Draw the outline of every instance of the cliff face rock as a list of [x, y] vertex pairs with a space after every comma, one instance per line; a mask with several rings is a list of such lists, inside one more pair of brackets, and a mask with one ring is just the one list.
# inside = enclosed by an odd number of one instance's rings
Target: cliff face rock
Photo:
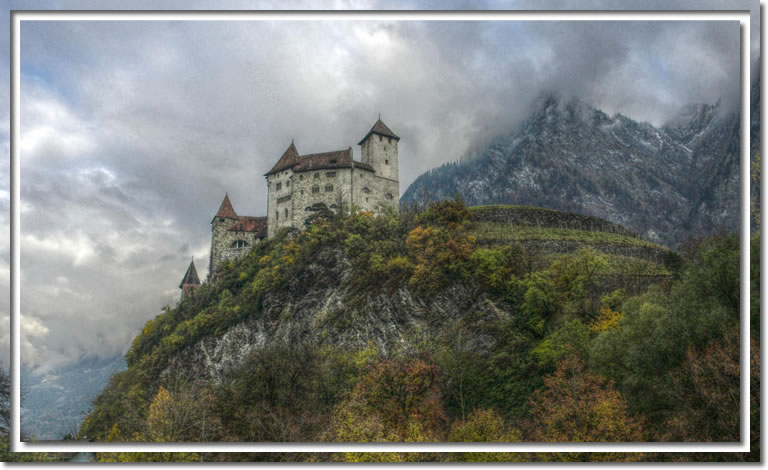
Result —
[[[660, 128], [633, 120], [620, 114], [610, 116], [576, 99], [563, 100], [556, 96], [539, 98], [532, 114], [519, 128], [497, 138], [486, 149], [477, 151], [474, 158], [444, 165], [419, 176], [403, 195], [402, 203], [420, 205], [460, 194], [469, 205], [510, 204], [543, 207], [599, 217], [621, 225], [651, 240], [674, 248], [690, 237], [701, 237], [722, 231], [737, 232], [739, 220], [739, 117], [737, 113], [724, 110], [720, 104], [695, 104], [684, 107], [676, 117]], [[759, 129], [759, 114], [753, 113], [752, 129]], [[751, 106], [759, 108], [759, 93]]]
[[[250, 352], [268, 344], [283, 343], [297, 346], [303, 344], [327, 344], [340, 347], [363, 348], [370, 345], [380, 351], [385, 352], [418, 338], [423, 331], [428, 331], [430, 337], [438, 337], [441, 331], [470, 312], [477, 319], [507, 319], [512, 313], [510, 307], [479, 292], [476, 287], [464, 284], [453, 284], [427, 300], [404, 286], [389, 294], [382, 286], [361, 293], [356, 286], [347, 262], [340, 251], [319, 254], [318, 259], [289, 283], [289, 288], [267, 294], [263, 300], [261, 316], [235, 325], [220, 337], [208, 336], [188, 347], [172, 358], [166, 373], [178, 371], [205, 380], [220, 382], [228, 369], [237, 367]], [[477, 350], [482, 350], [492, 345], [493, 337], [478, 330], [471, 342]]]

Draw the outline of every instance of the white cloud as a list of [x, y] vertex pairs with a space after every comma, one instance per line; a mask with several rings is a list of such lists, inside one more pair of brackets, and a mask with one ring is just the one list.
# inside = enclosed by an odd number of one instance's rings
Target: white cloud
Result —
[[[659, 119], [683, 101], [722, 92], [733, 46], [717, 34], [712, 41], [696, 42], [709, 26], [649, 31], [640, 26], [629, 28], [515, 24], [348, 22], [256, 23], [50, 22], [24, 25], [22, 45], [22, 239], [22, 302], [24, 322], [29, 325], [22, 360], [39, 365], [72, 359], [84, 354], [111, 354], [123, 350], [144, 323], [178, 298], [178, 283], [193, 255], [202, 278], [207, 270], [210, 220], [227, 190], [238, 213], [255, 216], [266, 212], [264, 175], [293, 137], [302, 153], [353, 147], [381, 113], [389, 126], [401, 136], [401, 191], [421, 172], [458, 157], [470, 146], [511, 128], [525, 113], [526, 103], [543, 89], [556, 88], [600, 99], [603, 106], [632, 109], [631, 117]], [[646, 70], [649, 57], [665, 56], [677, 72], [664, 84]], [[7, 281], [7, 251], [0, 250], [0, 290]], [[684, 43], [702, 45], [695, 58], [688, 57]], [[8, 187], [0, 185], [0, 206], [8, 207]], [[596, 74], [590, 65], [595, 56], [605, 60]], [[7, 231], [0, 231], [0, 241], [7, 241]], [[0, 146], [8, 155], [7, 137]], [[7, 160], [0, 173], [9, 175]]]

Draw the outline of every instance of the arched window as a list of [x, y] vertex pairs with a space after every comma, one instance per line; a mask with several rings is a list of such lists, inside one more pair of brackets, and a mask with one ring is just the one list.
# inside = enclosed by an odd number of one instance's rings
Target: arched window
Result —
[[390, 200], [394, 199], [393, 198], [393, 195], [391, 193], [387, 193], [385, 196], [385, 199]]
[[333, 192], [333, 185], [329, 185], [331, 184], [325, 186], [325, 192]]
[[320, 189], [318, 185], [314, 185], [312, 188], [312, 193], [319, 193], [320, 191]]
[[248, 244], [246, 241], [242, 240], [237, 240], [232, 243], [232, 248], [245, 248], [249, 245]]

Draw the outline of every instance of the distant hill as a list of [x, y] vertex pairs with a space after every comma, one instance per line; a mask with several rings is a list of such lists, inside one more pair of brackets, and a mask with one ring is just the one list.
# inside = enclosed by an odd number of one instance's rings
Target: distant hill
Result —
[[22, 396], [21, 423], [23, 431], [38, 440], [61, 439], [64, 435], [76, 433], [83, 418], [90, 408], [92, 399], [102, 392], [110, 376], [126, 367], [123, 355], [105, 358], [93, 357], [86, 358], [41, 374], [36, 374], [23, 367], [21, 376]]
[[[483, 150], [474, 152], [474, 158], [445, 164], [419, 176], [403, 194], [403, 204], [423, 204], [460, 194], [469, 205], [512, 204], [544, 207], [600, 217], [622, 225], [650, 240], [675, 248], [688, 238], [710, 235], [722, 231], [737, 232], [739, 222], [739, 119], [737, 114], [725, 112], [720, 104], [696, 104], [683, 107], [677, 116], [660, 128], [618, 114], [611, 116], [577, 99], [565, 100], [551, 94], [538, 99], [530, 116], [519, 128], [497, 138]], [[753, 137], [759, 134], [759, 79], [753, 87]]]

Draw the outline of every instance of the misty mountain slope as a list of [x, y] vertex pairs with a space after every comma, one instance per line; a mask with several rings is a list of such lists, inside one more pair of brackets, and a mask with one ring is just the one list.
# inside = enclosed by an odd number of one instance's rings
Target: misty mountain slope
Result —
[[617, 114], [612, 117], [576, 99], [562, 100], [554, 95], [538, 99], [530, 117], [516, 130], [495, 140], [473, 160], [447, 164], [419, 176], [401, 198], [406, 203], [420, 204], [461, 194], [469, 205], [496, 204], [518, 204], [546, 207], [601, 217], [624, 226], [653, 240], [675, 247], [690, 236], [702, 236], [722, 230], [733, 231], [738, 230], [738, 174], [739, 152], [738, 115], [724, 113], [719, 104], [698, 104], [684, 107], [678, 116], [661, 128]]
[[125, 369], [125, 358], [121, 355], [111, 357], [89, 357], [68, 365], [62, 366], [42, 374], [33, 373], [22, 367], [21, 379], [22, 393], [21, 424], [24, 432], [39, 440], [59, 439], [68, 433], [75, 434], [84, 416], [91, 407], [91, 400], [101, 392], [112, 374]]

